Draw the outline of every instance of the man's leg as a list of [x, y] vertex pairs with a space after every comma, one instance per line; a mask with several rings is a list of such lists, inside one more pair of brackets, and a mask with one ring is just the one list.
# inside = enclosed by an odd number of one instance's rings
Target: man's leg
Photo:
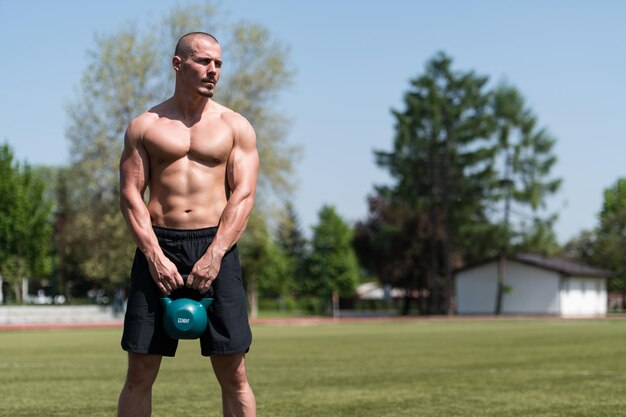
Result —
[[159, 371], [162, 356], [158, 355], [153, 355], [133, 353], [128, 353], [128, 371], [125, 384], [119, 398], [118, 407], [118, 417], [150, 417], [151, 413], [152, 387]]
[[247, 379], [245, 368], [244, 354], [236, 354], [232, 355], [214, 355], [210, 357], [216, 377], [221, 387], [224, 417], [256, 417], [256, 405], [254, 395]]

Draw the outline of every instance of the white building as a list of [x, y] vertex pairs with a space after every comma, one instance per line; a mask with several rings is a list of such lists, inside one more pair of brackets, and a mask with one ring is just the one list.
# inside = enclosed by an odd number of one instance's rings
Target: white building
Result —
[[[611, 273], [607, 271], [561, 259], [547, 258], [530, 254], [520, 254], [507, 257], [505, 265], [504, 282], [505, 290], [502, 301], [502, 314], [543, 314], [563, 316], [601, 316], [607, 313], [607, 280]], [[498, 256], [459, 270], [455, 273], [456, 305], [458, 314], [491, 314], [495, 313], [498, 269]]]

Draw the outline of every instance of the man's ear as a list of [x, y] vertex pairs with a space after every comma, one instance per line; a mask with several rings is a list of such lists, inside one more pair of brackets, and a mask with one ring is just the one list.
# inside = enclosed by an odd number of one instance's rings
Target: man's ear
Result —
[[180, 71], [181, 67], [182, 59], [178, 56], [174, 56], [172, 59], [172, 65], [175, 71]]

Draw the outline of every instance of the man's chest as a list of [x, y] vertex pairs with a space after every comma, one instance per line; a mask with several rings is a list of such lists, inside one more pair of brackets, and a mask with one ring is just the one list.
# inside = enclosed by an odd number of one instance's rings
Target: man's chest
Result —
[[233, 146], [233, 135], [231, 130], [224, 122], [214, 121], [199, 123], [189, 127], [179, 122], [170, 122], [158, 123], [152, 126], [144, 134], [144, 145], [151, 159], [156, 162], [166, 162], [188, 157], [205, 163], [218, 164], [225, 162]]

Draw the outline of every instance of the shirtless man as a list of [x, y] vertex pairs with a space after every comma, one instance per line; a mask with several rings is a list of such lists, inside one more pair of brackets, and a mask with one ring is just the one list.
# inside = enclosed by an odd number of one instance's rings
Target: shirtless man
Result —
[[[255, 398], [246, 378], [244, 356], [252, 342], [236, 245], [243, 232], [253, 207], [259, 163], [254, 130], [245, 118], [212, 100], [213, 91], [219, 79], [222, 62], [220, 44], [211, 34], [195, 32], [183, 36], [178, 42], [172, 63], [176, 78], [174, 96], [129, 122], [120, 163], [121, 209], [137, 247], [131, 275], [131, 284], [121, 346], [128, 352], [128, 374], [118, 402], [118, 416], [151, 416], [151, 388], [156, 379], [163, 356], [174, 356], [178, 341], [166, 336], [162, 322], [161, 295], [199, 297], [211, 288], [214, 298], [206, 331], [200, 338], [202, 356], [210, 356], [214, 372], [221, 388], [224, 416], [256, 416]], [[143, 198], [147, 186], [150, 190], [147, 205]], [[198, 396], [190, 396], [189, 401], [197, 401]]]

